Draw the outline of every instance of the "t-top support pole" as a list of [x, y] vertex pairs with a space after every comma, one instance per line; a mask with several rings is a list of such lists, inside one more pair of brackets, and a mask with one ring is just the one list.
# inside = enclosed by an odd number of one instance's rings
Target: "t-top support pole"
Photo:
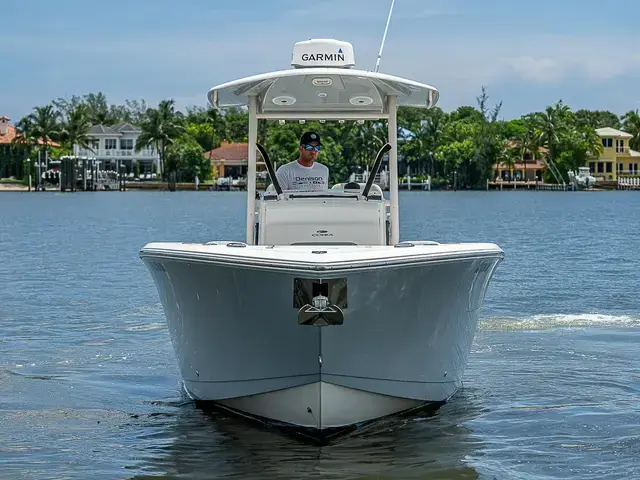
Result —
[[397, 99], [396, 95], [388, 95], [386, 99], [387, 104], [388, 120], [388, 141], [391, 146], [389, 153], [390, 189], [391, 245], [399, 244], [399, 210], [398, 187], [397, 139]]
[[249, 100], [248, 150], [247, 192], [246, 230], [246, 244], [254, 244], [255, 207], [256, 185], [256, 170], [257, 152], [256, 148], [257, 140], [257, 99], [255, 95], [250, 95]]

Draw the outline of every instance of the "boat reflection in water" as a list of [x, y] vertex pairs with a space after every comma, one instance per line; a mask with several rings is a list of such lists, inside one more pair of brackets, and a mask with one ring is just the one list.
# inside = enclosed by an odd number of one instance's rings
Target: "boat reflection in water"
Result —
[[365, 477], [439, 479], [479, 479], [478, 471], [467, 463], [481, 455], [482, 443], [469, 429], [461, 425], [475, 418], [481, 410], [463, 389], [451, 402], [434, 412], [429, 410], [397, 415], [382, 420], [355, 435], [345, 435], [327, 445], [320, 447], [299, 437], [292, 437], [272, 428], [256, 428], [251, 422], [220, 410], [210, 411], [199, 409], [188, 403], [176, 407], [177, 414], [150, 419], [153, 432], [141, 445], [143, 460], [136, 465], [129, 466], [130, 471], [143, 470], [145, 475], [158, 475], [162, 478], [175, 478], [179, 475], [187, 475], [189, 479], [212, 478], [286, 478], [297, 479], [309, 476], [325, 478]]

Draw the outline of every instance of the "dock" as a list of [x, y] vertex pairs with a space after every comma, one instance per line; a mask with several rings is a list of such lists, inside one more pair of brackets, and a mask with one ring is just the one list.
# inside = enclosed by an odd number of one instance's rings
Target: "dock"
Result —
[[548, 191], [564, 191], [571, 190], [571, 186], [564, 184], [555, 184], [536, 181], [497, 181], [491, 182], [487, 181], [487, 190], [525, 190]]

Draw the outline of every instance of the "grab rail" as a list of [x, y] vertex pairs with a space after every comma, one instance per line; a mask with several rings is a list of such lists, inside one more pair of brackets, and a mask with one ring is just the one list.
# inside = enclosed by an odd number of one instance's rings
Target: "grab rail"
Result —
[[273, 183], [275, 189], [278, 195], [281, 195], [283, 192], [281, 187], [277, 179], [273, 165], [266, 151], [262, 145], [256, 144], [257, 148], [264, 160], [270, 177]]
[[381, 165], [384, 154], [388, 152], [392, 147], [389, 143], [385, 143], [379, 151], [376, 157], [376, 159], [370, 175], [363, 191], [363, 197], [368, 197], [369, 192], [373, 184], [375, 178]]

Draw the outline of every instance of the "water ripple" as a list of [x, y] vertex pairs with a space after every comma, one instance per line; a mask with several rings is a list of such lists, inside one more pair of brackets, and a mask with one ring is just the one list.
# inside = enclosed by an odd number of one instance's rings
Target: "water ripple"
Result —
[[579, 479], [640, 478], [640, 364], [640, 297], [637, 292], [640, 196], [615, 193], [581, 194], [559, 192], [401, 192], [401, 237], [447, 241], [495, 241], [507, 254], [488, 290], [480, 324], [459, 393], [436, 413], [422, 412], [390, 419], [323, 447], [312, 446], [273, 429], [258, 427], [223, 413], [198, 411], [182, 394], [178, 368], [155, 286], [137, 253], [147, 241], [202, 241], [244, 237], [244, 194], [232, 192], [86, 192], [71, 195], [0, 193], [0, 426], [0, 475], [13, 479], [78, 478], [396, 478]]

